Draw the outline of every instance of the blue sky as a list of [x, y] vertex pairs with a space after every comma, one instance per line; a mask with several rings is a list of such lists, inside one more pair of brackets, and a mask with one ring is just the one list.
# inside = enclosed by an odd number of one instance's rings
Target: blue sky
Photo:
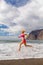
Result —
[[[0, 35], [16, 35], [17, 37], [17, 35], [21, 30], [22, 29], [26, 29], [26, 33], [27, 31], [28, 33], [32, 31], [33, 30], [39, 29], [43, 29], [43, 0], [0, 0], [0, 26], [2, 26], [3, 28], [1, 28], [0, 29], [1, 29], [0, 34]], [[9, 28], [4, 28], [4, 27], [5, 26]], [[3, 26], [1, 25], [3, 24]], [[5, 33], [6, 33], [7, 34], [5, 34]]]
[[1, 28], [3, 29], [7, 28], [6, 29], [10, 27], [6, 26], [8, 25], [0, 24], [0, 30]]
[[27, 2], [30, 2], [30, 0], [5, 0], [7, 3], [17, 7], [19, 7], [23, 6], [27, 4]]

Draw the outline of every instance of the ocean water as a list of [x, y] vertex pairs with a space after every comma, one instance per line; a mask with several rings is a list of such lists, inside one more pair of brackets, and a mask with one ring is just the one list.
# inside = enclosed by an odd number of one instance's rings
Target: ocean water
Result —
[[6, 60], [19, 59], [23, 59], [36, 58], [43, 58], [43, 44], [42, 43], [38, 44], [40, 43], [26, 43], [33, 46], [31, 47], [25, 47], [23, 44], [20, 51], [18, 51], [19, 47], [19, 43], [17, 42], [10, 42], [12, 43], [6, 42], [8, 43], [2, 42], [4, 43], [0, 43], [0, 60]]
[[23, 45], [22, 45], [20, 53], [19, 50], [18, 52], [20, 40], [0, 40], [0, 60], [6, 60], [17, 59], [21, 59], [34, 58], [43, 58], [43, 40], [27, 40], [27, 44], [32, 45], [32, 47], [26, 47]]
[[[0, 40], [0, 43], [4, 43], [2, 42], [7, 43], [18, 42], [22, 41], [20, 40], [22, 39], [19, 40], [15, 39], [17, 40], [13, 39], [15, 40]], [[26, 40], [28, 44], [29, 43], [39, 43], [37, 44], [43, 43], [43, 40]]]
[[[0, 36], [0, 43], [4, 43], [2, 42], [7, 43], [8, 42], [9, 43], [16, 42], [20, 42], [22, 40], [20, 38], [13, 36]], [[43, 43], [43, 40], [27, 40], [26, 39], [27, 43], [29, 42], [30, 43]]]

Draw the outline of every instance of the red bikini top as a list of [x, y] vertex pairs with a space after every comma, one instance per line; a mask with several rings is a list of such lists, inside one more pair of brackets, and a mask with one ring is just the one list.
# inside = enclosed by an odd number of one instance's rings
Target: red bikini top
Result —
[[23, 37], [24, 39], [25, 35], [26, 34], [22, 34], [18, 36], [20, 37], [19, 38]]

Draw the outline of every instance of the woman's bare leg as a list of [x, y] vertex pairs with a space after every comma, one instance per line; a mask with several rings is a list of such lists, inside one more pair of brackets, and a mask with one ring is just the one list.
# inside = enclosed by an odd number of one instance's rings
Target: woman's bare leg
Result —
[[21, 49], [22, 41], [19, 46], [19, 52]]
[[32, 47], [32, 45], [28, 45], [25, 43], [24, 45], [27, 47]]

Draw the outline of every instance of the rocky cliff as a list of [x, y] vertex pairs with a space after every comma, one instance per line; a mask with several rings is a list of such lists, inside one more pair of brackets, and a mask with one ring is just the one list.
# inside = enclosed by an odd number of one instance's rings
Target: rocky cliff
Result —
[[31, 32], [30, 33], [28, 39], [31, 40], [43, 40], [43, 29], [39, 29], [41, 30], [35, 30]]

